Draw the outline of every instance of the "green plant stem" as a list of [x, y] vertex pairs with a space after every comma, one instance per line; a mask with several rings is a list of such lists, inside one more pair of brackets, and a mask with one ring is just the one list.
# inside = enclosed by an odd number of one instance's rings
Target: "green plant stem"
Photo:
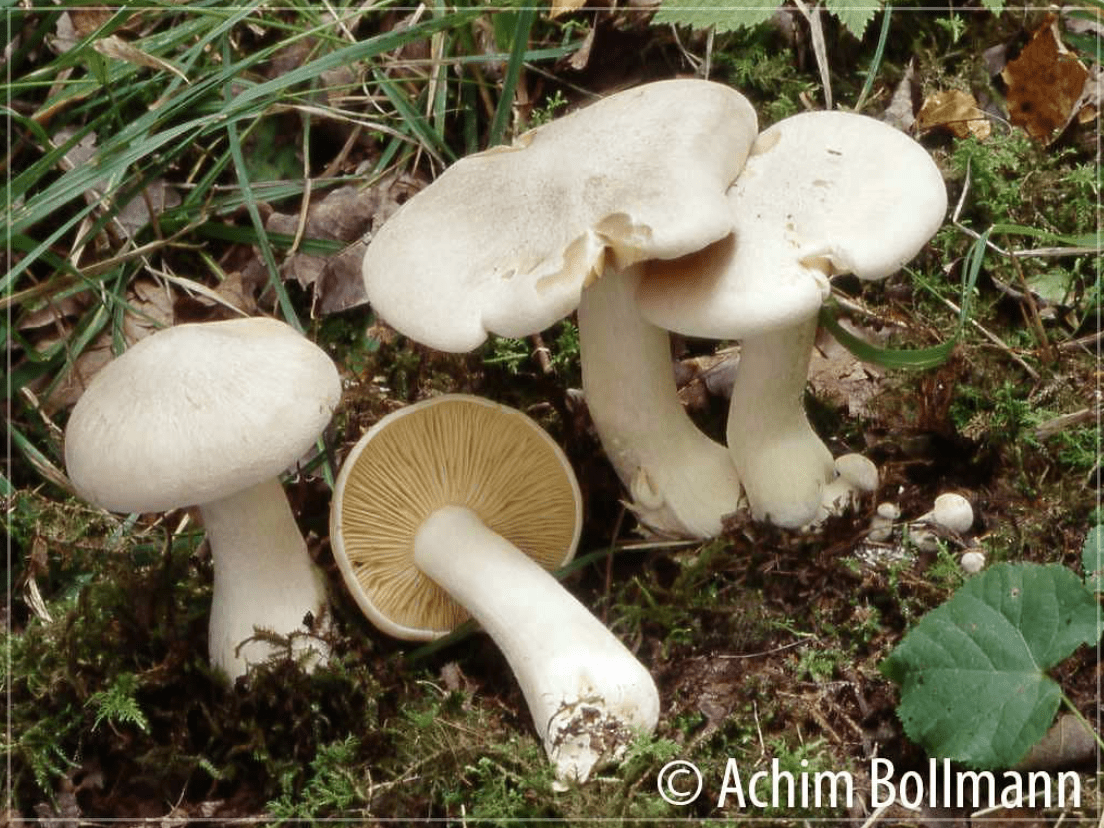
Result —
[[1078, 722], [1088, 731], [1097, 744], [1099, 749], [1104, 753], [1104, 740], [1091, 724], [1081, 713], [1063, 691], [1060, 696], [1061, 701]]
[[877, 46], [865, 79], [864, 85], [854, 107], [854, 112], [861, 112], [865, 101], [872, 89], [874, 81], [881, 63], [888, 37], [893, 4], [888, 0], [884, 7], [881, 27]]
[[530, 32], [536, 17], [536, 7], [529, 6], [519, 10], [509, 57], [503, 80], [501, 93], [489, 131], [488, 146], [494, 146], [504, 141], [506, 129], [513, 106], [514, 95], [527, 49]]
[[[304, 329], [295, 311], [285, 287], [282, 282], [272, 249], [252, 189], [236, 125], [233, 120], [227, 120], [225, 125], [229, 143], [229, 147], [248, 214], [258, 236], [258, 245], [269, 274], [269, 283], [275, 293], [283, 315], [286, 321], [302, 334]], [[229, 80], [224, 87], [225, 98], [228, 105], [234, 100], [232, 84]], [[232, 62], [228, 40], [224, 40], [223, 45], [224, 62], [228, 65]]]

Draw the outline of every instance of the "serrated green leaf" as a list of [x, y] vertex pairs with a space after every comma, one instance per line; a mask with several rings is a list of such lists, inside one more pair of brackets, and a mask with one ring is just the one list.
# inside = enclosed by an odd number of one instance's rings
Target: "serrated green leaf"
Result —
[[1086, 577], [1086, 587], [1096, 593], [1104, 593], [1104, 524], [1098, 524], [1087, 533], [1082, 552], [1082, 562]]
[[907, 736], [934, 756], [981, 768], [1012, 767], [1048, 729], [1061, 700], [1061, 688], [1044, 673], [1083, 644], [1094, 644], [1101, 636], [1097, 602], [1072, 571], [1059, 565], [999, 564], [968, 581], [951, 599], [926, 615], [880, 666], [883, 673], [902, 686], [898, 714]]
[[825, 7], [857, 38], [862, 38], [866, 27], [881, 7], [880, 3], [873, 0], [868, 0], [864, 3], [859, 0], [826, 0]]
[[731, 0], [663, 0], [652, 20], [653, 24], [663, 24], [684, 25], [697, 29], [714, 27], [717, 32], [733, 31], [742, 28], [750, 28], [769, 20], [782, 3], [765, 0], [742, 4], [735, 3]]

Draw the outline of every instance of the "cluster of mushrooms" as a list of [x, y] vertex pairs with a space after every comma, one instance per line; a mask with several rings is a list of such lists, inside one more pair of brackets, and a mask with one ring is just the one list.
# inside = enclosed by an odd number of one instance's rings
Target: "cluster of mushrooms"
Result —
[[[622, 91], [524, 134], [513, 143], [461, 159], [401, 208], [371, 240], [362, 266], [366, 291], [376, 314], [412, 340], [449, 353], [476, 349], [490, 333], [514, 337], [535, 333], [577, 310], [585, 398], [598, 435], [641, 526], [659, 535], [694, 538], [717, 536], [725, 516], [746, 507], [754, 518], [787, 528], [811, 525], [878, 484], [877, 468], [860, 454], [834, 458], [806, 420], [801, 400], [819, 312], [834, 274], [883, 279], [913, 257], [941, 224], [947, 198], [938, 168], [915, 141], [872, 118], [840, 112], [809, 112], [786, 119], [759, 134], [753, 106], [735, 89], [704, 80], [669, 80]], [[570, 465], [551, 438], [522, 413], [471, 395], [442, 395], [408, 406], [380, 420], [350, 449], [335, 483], [330, 520], [332, 550], [351, 594], [376, 627], [400, 639], [433, 640], [472, 616], [493, 638], [511, 665], [559, 780], [579, 782], [621, 754], [634, 733], [654, 730], [661, 708], [654, 680], [629, 650], [549, 573], [572, 559], [581, 531], [581, 494]], [[199, 506], [215, 572], [208, 644], [212, 663], [233, 679], [279, 652], [274, 636], [307, 668], [326, 660], [327, 596], [281, 488], [278, 476], [317, 442], [341, 397], [341, 380], [331, 358], [292, 328], [273, 319], [255, 318], [176, 326], [142, 340], [102, 370], [76, 405], [66, 430], [65, 460], [78, 493], [106, 509], [139, 513]], [[724, 446], [700, 432], [677, 401], [668, 332], [741, 342]]]

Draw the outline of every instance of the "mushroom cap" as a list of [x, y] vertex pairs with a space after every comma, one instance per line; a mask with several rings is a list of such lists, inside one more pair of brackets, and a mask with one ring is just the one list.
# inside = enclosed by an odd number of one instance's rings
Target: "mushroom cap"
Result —
[[984, 552], [978, 549], [969, 549], [960, 556], [960, 565], [963, 570], [971, 575], [979, 572], [985, 567], [986, 559]]
[[816, 313], [830, 291], [828, 276], [849, 273], [868, 280], [885, 278], [910, 260], [941, 225], [947, 206], [946, 189], [938, 167], [920, 144], [901, 132], [873, 118], [846, 112], [820, 111], [799, 114], [776, 123], [758, 136], [744, 167], [728, 193], [728, 210], [735, 224], [734, 234], [700, 251], [676, 260], [647, 262], [636, 296], [643, 316], [655, 325], [685, 334], [723, 339], [752, 336], [793, 324]]
[[[521, 412], [475, 396], [454, 394], [431, 398], [388, 414], [369, 429], [350, 451], [335, 483], [331, 512], [331, 544], [346, 584], [362, 610], [377, 627], [398, 638], [427, 641], [445, 634], [468, 618], [468, 613], [446, 591], [418, 569], [414, 561], [414, 539], [425, 518], [443, 506], [463, 506], [473, 511], [485, 525], [550, 571], [563, 565], [573, 558], [582, 527], [581, 493], [567, 458], [548, 434]], [[502, 589], [508, 586], [488, 581], [488, 588]]]
[[754, 109], [739, 92], [716, 82], [686, 79], [654, 82], [617, 93], [523, 134], [510, 147], [497, 147], [461, 159], [405, 204], [385, 224], [369, 243], [362, 266], [367, 297], [381, 317], [407, 336], [441, 351], [464, 352], [479, 346], [490, 332], [517, 338], [544, 329], [576, 309], [583, 289], [609, 264], [619, 269], [650, 257], [673, 258], [699, 249], [731, 233], [732, 219], [725, 208], [724, 193], [741, 168], [758, 130]]
[[245, 318], [170, 327], [143, 339], [107, 365], [94, 378], [73, 409], [65, 430], [65, 460], [68, 473], [80, 496], [109, 510], [151, 512], [207, 503], [234, 494], [276, 475], [305, 453], [325, 427], [340, 397], [342, 383], [329, 355], [285, 323], [269, 318]]
[[955, 493], [945, 493], [940, 495], [935, 499], [933, 509], [928, 520], [960, 534], [967, 532], [972, 526], [974, 522], [974, 512], [970, 501], [962, 495]]

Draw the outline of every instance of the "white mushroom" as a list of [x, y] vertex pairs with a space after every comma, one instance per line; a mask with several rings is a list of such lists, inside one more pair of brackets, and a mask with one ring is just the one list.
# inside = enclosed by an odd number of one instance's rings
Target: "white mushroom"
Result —
[[943, 493], [936, 498], [932, 510], [918, 518], [916, 522], [934, 524], [959, 534], [967, 532], [972, 526], [974, 522], [974, 514], [973, 509], [968, 499], [956, 493]]
[[864, 116], [837, 112], [808, 112], [783, 120], [761, 133], [727, 198], [735, 226], [734, 234], [698, 253], [676, 260], [646, 262], [637, 294], [641, 314], [653, 324], [688, 335], [743, 340], [729, 411], [727, 442], [754, 516], [787, 527], [803, 526], [815, 517], [834, 473], [832, 455], [807, 422], [802, 402], [819, 309], [830, 292], [830, 276], [849, 272], [863, 279], [884, 279], [914, 256], [940, 225], [946, 208], [946, 191], [938, 168], [919, 144], [885, 124]]
[[331, 514], [331, 539], [335, 556], [351, 594], [369, 618], [385, 632], [404, 639], [427, 640], [446, 634], [471, 613], [502, 651], [513, 670], [545, 748], [560, 780], [584, 782], [594, 768], [619, 758], [635, 731], [652, 731], [658, 719], [659, 696], [650, 674], [612, 633], [546, 570], [565, 564], [574, 554], [581, 529], [581, 496], [569, 463], [551, 438], [522, 413], [473, 396], [443, 395], [399, 410], [377, 422], [352, 449], [336, 482]]
[[893, 525], [901, 517], [901, 510], [896, 504], [889, 502], [882, 502], [876, 508], [875, 515], [871, 518], [870, 527], [867, 536], [870, 541], [883, 542], [890, 540], [893, 534]]
[[959, 534], [967, 532], [973, 526], [974, 516], [972, 506], [966, 498], [956, 493], [945, 493], [937, 496], [932, 510], [917, 518], [910, 527], [910, 540], [923, 551], [932, 552], [939, 548], [939, 529]]
[[986, 557], [983, 551], [975, 548], [976, 549], [970, 549], [963, 553], [960, 558], [960, 565], [964, 572], [971, 574], [975, 574], [981, 571], [984, 567], [986, 563]]
[[879, 480], [878, 468], [872, 461], [860, 454], [848, 452], [834, 460], [835, 476], [824, 487], [814, 526], [822, 522], [829, 516], [841, 514], [863, 495], [876, 491]]
[[477, 348], [489, 333], [522, 337], [550, 326], [578, 307], [585, 396], [598, 433], [623, 483], [636, 499], [633, 507], [641, 521], [665, 534], [705, 537], [720, 533], [722, 516], [736, 510], [740, 496], [739, 480], [721, 445], [703, 435], [676, 402], [667, 331], [639, 320], [634, 304], [635, 275], [621, 272], [647, 259], [680, 257], [731, 234], [733, 223], [724, 194], [740, 170], [757, 131], [754, 109], [740, 93], [720, 84], [698, 80], [671, 80], [642, 85], [610, 96], [520, 136], [512, 146], [496, 148], [461, 159], [409, 201], [377, 233], [366, 250], [363, 268], [367, 296], [380, 316], [407, 336], [437, 349], [456, 352]]
[[[305, 632], [306, 617], [321, 622], [326, 605], [324, 585], [311, 560], [277, 476], [311, 447], [329, 420], [342, 391], [337, 369], [326, 353], [282, 322], [264, 317], [178, 326], [158, 332], [137, 343], [99, 372], [76, 404], [66, 428], [65, 457], [68, 473], [79, 494], [99, 506], [120, 512], [156, 512], [197, 504], [211, 549], [214, 577], [209, 642], [211, 662], [233, 679], [274, 654], [273, 645], [255, 639], [258, 630], [284, 635]], [[314, 636], [292, 636], [292, 649], [309, 666], [326, 655], [326, 646]]]

